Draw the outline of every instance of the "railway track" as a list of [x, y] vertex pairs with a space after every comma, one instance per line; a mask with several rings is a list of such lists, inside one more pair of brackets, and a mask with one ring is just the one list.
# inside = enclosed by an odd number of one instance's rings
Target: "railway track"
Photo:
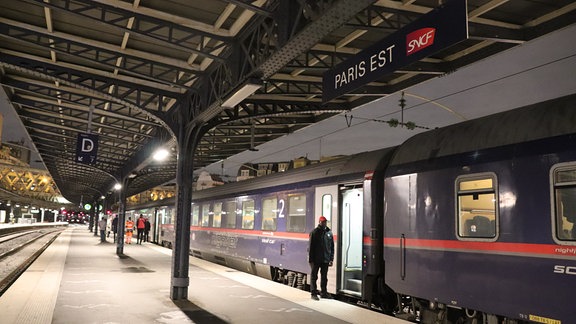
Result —
[[17, 232], [10, 233], [0, 236], [0, 264], [3, 264], [0, 268], [0, 297], [18, 278], [42, 253], [58, 236], [65, 228], [61, 227], [52, 228], [52, 226], [40, 229], [27, 229]]

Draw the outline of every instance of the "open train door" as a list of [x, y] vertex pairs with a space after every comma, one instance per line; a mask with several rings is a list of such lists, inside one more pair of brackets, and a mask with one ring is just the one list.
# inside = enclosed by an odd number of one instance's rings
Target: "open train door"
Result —
[[356, 297], [362, 297], [362, 270], [363, 228], [364, 194], [362, 185], [356, 185], [340, 186], [341, 208], [340, 215], [339, 248], [341, 252], [340, 254], [339, 273], [338, 277], [339, 283], [339, 292]]
[[157, 208], [155, 220], [152, 231], [153, 233], [153, 241], [161, 245], [164, 245], [161, 238], [163, 234], [162, 231], [162, 225], [169, 224], [171, 210], [170, 207], [164, 206]]
[[337, 272], [336, 270], [339, 263], [338, 233], [338, 186], [334, 185], [328, 186], [316, 187], [315, 192], [315, 223], [317, 226], [319, 217], [323, 216], [327, 218], [327, 225], [331, 230], [334, 236], [335, 242], [335, 249], [334, 266], [328, 270], [328, 287], [327, 285], [328, 292], [334, 294], [338, 291], [337, 286]]

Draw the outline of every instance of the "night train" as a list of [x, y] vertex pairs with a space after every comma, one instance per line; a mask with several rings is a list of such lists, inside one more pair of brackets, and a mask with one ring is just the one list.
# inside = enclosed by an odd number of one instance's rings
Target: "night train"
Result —
[[[572, 323], [576, 322], [573, 302], [576, 296], [576, 138], [576, 94], [417, 134], [398, 146], [354, 155], [280, 173], [194, 192], [191, 220], [190, 254], [303, 289], [307, 287], [309, 268], [307, 261], [308, 235], [316, 226], [319, 215], [325, 216], [335, 236], [336, 248], [335, 266], [329, 270], [329, 292], [341, 299], [355, 299], [362, 305], [423, 323]], [[147, 210], [158, 224], [155, 241], [169, 246], [174, 238], [174, 202]]]

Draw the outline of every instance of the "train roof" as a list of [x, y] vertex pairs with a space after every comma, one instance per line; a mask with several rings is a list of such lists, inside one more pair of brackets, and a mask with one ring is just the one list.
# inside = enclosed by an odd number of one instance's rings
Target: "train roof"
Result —
[[563, 97], [495, 114], [418, 134], [412, 137], [399, 146], [390, 166], [435, 158], [525, 142], [551, 137], [576, 133], [576, 94]]
[[332, 178], [336, 181], [349, 181], [362, 180], [367, 171], [377, 171], [383, 168], [385, 163], [392, 155], [394, 148], [386, 148], [374, 151], [365, 152], [315, 164], [308, 166], [237, 182], [231, 183], [216, 187], [192, 192], [193, 199], [201, 199], [219, 195], [237, 194], [244, 192], [248, 192], [262, 188], [274, 187], [303, 182]]

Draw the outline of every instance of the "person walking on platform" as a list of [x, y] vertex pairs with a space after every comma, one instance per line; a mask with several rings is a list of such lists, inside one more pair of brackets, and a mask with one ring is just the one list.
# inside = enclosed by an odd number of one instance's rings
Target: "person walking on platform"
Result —
[[131, 219], [131, 217], [129, 217], [125, 224], [126, 230], [126, 238], [125, 243], [127, 244], [131, 244], [132, 235], [134, 227], [134, 223]]
[[116, 236], [118, 224], [118, 216], [116, 216], [112, 221], [112, 227], [114, 242], [116, 242]]
[[145, 220], [142, 214], [140, 214], [140, 216], [137, 221], [137, 244], [141, 244], [144, 238], [145, 224]]
[[145, 242], [149, 242], [149, 233], [151, 226], [150, 222], [149, 222], [148, 218], [145, 218], [145, 227], [144, 231], [145, 235], [144, 240], [145, 238]]
[[331, 297], [327, 290], [327, 280], [328, 267], [333, 266], [334, 250], [334, 244], [332, 232], [327, 226], [327, 220], [323, 215], [319, 219], [319, 225], [309, 234], [309, 256], [308, 260], [311, 268], [311, 286], [310, 290], [312, 299], [319, 300], [318, 296], [319, 292], [317, 288], [318, 271], [320, 271], [321, 278], [320, 282], [321, 290], [320, 296], [323, 298], [330, 299]]
[[100, 232], [100, 236], [101, 242], [106, 242], [106, 233], [107, 221], [105, 217], [102, 217], [98, 224]]

